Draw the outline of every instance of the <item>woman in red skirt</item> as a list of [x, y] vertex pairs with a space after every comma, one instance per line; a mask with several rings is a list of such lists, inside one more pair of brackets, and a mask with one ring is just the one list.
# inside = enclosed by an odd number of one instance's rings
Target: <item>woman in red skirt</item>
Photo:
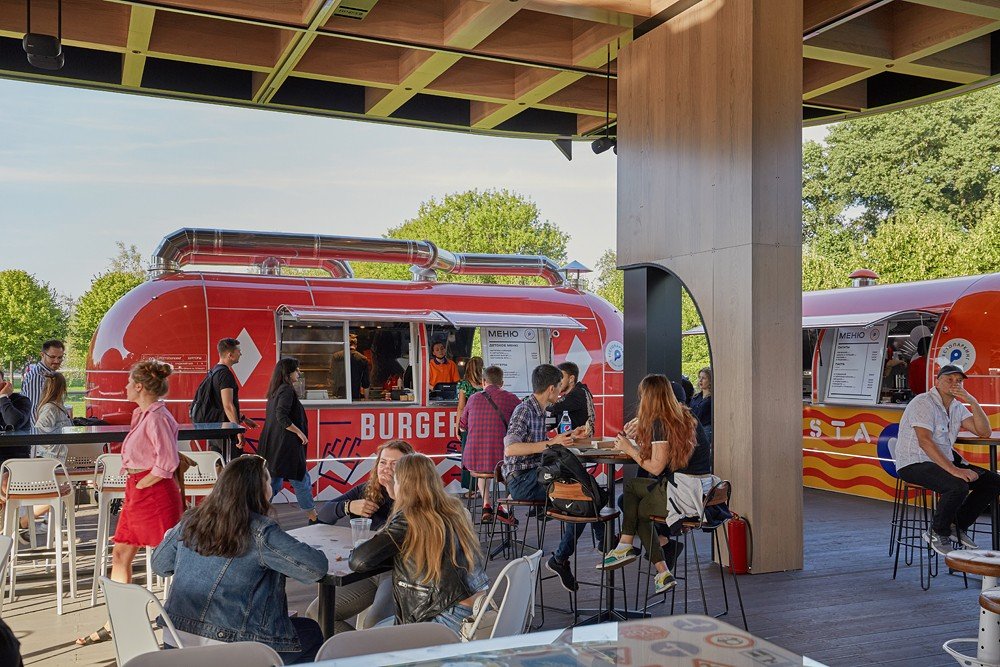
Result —
[[[170, 365], [154, 360], [146, 360], [132, 367], [126, 387], [127, 398], [138, 405], [132, 416], [131, 429], [122, 444], [123, 471], [128, 473], [124, 502], [114, 536], [111, 579], [119, 582], [132, 583], [132, 561], [141, 547], [157, 547], [167, 531], [179, 522], [182, 512], [182, 499], [173, 475], [179, 464], [177, 444], [178, 425], [161, 399], [168, 391], [167, 377], [173, 372]], [[110, 628], [108, 623], [90, 635], [77, 639], [77, 645], [85, 646], [110, 639]]]

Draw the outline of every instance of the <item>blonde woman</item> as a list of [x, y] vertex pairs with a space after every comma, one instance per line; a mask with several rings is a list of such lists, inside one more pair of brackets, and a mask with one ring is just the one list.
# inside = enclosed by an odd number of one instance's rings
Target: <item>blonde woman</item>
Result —
[[377, 568], [392, 561], [395, 604], [395, 624], [433, 622], [442, 624], [459, 634], [463, 620], [471, 616], [475, 598], [490, 585], [484, 570], [479, 544], [470, 520], [461, 502], [446, 493], [435, 465], [427, 456], [409, 453], [396, 463], [394, 478], [396, 500], [393, 513], [385, 527], [366, 542], [354, 549], [350, 562], [351, 569], [361, 572]]
[[[39, 404], [36, 411], [35, 426], [40, 429], [51, 431], [73, 425], [64, 404], [68, 389], [65, 376], [57, 371], [50, 376], [46, 378]], [[58, 459], [65, 463], [68, 452], [68, 445], [36, 445], [34, 452], [35, 457], [49, 457]]]
[[[393, 511], [396, 492], [394, 473], [397, 462], [405, 455], [415, 453], [413, 447], [405, 440], [389, 440], [377, 448], [375, 462], [367, 482], [356, 486], [337, 498], [328, 502], [319, 510], [318, 517], [320, 523], [333, 524], [346, 517], [351, 518], [366, 517], [372, 520], [372, 530], [380, 530], [386, 523]], [[347, 621], [367, 609], [361, 629], [368, 627], [392, 615], [392, 592], [385, 575], [378, 575], [338, 588], [334, 618], [336, 633], [357, 629]], [[318, 602], [314, 600], [309, 609], [318, 609]]]
[[[465, 376], [457, 385], [458, 402], [457, 407], [457, 417], [461, 417], [470, 397], [483, 390], [484, 384], [483, 374], [484, 370], [484, 360], [478, 356], [470, 357], [465, 366]], [[471, 475], [468, 468], [462, 467], [461, 486], [467, 490], [463, 497], [472, 498], [476, 496], [477, 490], [471, 486]], [[463, 454], [468, 434], [467, 429], [460, 429], [459, 433]], [[482, 480], [481, 487], [486, 483]], [[488, 520], [484, 517], [484, 521]]]
[[672, 472], [679, 472], [687, 468], [695, 450], [698, 422], [687, 408], [678, 402], [668, 379], [662, 375], [648, 375], [640, 383], [637, 416], [616, 439], [615, 448], [630, 456], [650, 477], [637, 477], [626, 482], [624, 492], [622, 533], [618, 546], [610, 552], [599, 567], [614, 568], [635, 560], [635, 552], [631, 546], [637, 533], [657, 572], [655, 579], [655, 591], [659, 593], [669, 590], [676, 582], [665, 561], [663, 550], [658, 539], [651, 539], [652, 527], [649, 515], [664, 513], [668, 503], [667, 480]]

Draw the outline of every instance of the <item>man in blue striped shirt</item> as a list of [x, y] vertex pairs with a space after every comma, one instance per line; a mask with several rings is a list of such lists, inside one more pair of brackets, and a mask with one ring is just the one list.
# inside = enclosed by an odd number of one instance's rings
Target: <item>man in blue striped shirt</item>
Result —
[[30, 365], [24, 374], [22, 382], [21, 393], [31, 400], [32, 424], [34, 423], [36, 411], [47, 379], [57, 372], [63, 363], [65, 352], [65, 346], [62, 341], [55, 339], [45, 340], [42, 346], [42, 352], [40, 361]]

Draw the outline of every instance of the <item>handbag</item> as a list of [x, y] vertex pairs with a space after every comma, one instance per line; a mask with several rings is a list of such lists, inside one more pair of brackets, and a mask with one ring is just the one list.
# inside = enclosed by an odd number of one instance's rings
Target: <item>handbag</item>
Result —
[[175, 481], [180, 491], [182, 507], [182, 509], [187, 509], [187, 502], [185, 493], [184, 476], [187, 470], [196, 465], [195, 461], [188, 457], [182, 453], [178, 452], [179, 462], [174, 474]]
[[[462, 641], [470, 641], [487, 639], [491, 637], [497, 618], [499, 607], [488, 593], [478, 596], [473, 605], [472, 615], [463, 620], [460, 630]], [[489, 599], [488, 606], [484, 611], [483, 607]], [[476, 627], [477, 618], [480, 622]]]

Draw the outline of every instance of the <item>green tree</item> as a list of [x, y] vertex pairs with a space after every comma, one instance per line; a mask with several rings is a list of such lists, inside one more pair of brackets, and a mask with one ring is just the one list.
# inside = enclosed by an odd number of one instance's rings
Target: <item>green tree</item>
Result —
[[[560, 263], [565, 259], [566, 247], [569, 236], [553, 223], [541, 220], [538, 207], [530, 200], [521, 195], [504, 190], [472, 190], [466, 192], [446, 195], [441, 201], [433, 198], [421, 204], [416, 216], [386, 233], [387, 238], [430, 240], [443, 249], [454, 252], [535, 255], [545, 255]], [[409, 266], [401, 265], [358, 262], [353, 264], [357, 277], [383, 279], [409, 279]], [[485, 283], [520, 284], [532, 280], [516, 277], [494, 276], [458, 276], [440, 273], [439, 280]]]
[[596, 268], [597, 276], [595, 293], [613, 305], [621, 312], [624, 308], [624, 273], [617, 268], [616, 251], [608, 249], [604, 252], [598, 260]]
[[69, 328], [69, 348], [73, 367], [82, 368], [92, 338], [97, 328], [107, 311], [125, 294], [143, 281], [143, 277], [132, 272], [110, 270], [95, 277], [89, 288], [78, 300]]
[[989, 211], [970, 233], [967, 240], [961, 251], [963, 258], [969, 263], [970, 273], [980, 274], [1000, 271], [1000, 204]]
[[811, 196], [821, 195], [818, 208], [845, 209], [856, 206], [860, 212], [854, 221], [872, 234], [883, 221], [900, 214], [938, 213], [946, 216], [961, 228], [970, 229], [1000, 200], [1000, 173], [996, 157], [1000, 151], [1000, 89], [989, 88], [940, 102], [841, 123], [831, 127], [825, 139], [826, 147], [818, 152], [815, 146], [804, 145], [804, 172], [808, 186], [804, 186], [804, 208]]
[[802, 218], [803, 243], [809, 243], [826, 230], [843, 226], [843, 205], [832, 188], [826, 152], [824, 145], [814, 141], [808, 141], [803, 144]]
[[895, 283], [966, 275], [971, 272], [968, 256], [962, 252], [968, 235], [943, 216], [928, 214], [918, 218], [912, 215], [901, 215], [887, 221], [880, 226], [876, 234], [869, 238], [859, 251], [864, 265], [879, 274], [881, 283]]
[[110, 265], [107, 271], [125, 273], [137, 276], [141, 278], [145, 276], [146, 268], [143, 257], [138, 248], [135, 244], [126, 244], [121, 241], [117, 241], [116, 246], [118, 250], [117, 254], [110, 261]]
[[66, 315], [58, 306], [58, 297], [48, 284], [40, 282], [33, 276], [22, 270], [0, 270], [0, 363], [20, 366], [37, 356], [41, 343], [46, 339], [64, 337], [66, 329]]

